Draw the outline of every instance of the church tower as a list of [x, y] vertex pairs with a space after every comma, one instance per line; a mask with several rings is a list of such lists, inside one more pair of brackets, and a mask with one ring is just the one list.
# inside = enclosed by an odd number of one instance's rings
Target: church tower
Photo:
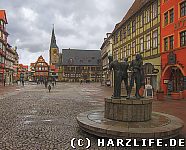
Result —
[[49, 61], [50, 65], [57, 65], [59, 60], [59, 49], [56, 43], [56, 39], [54, 30], [54, 26], [53, 25], [52, 34], [51, 40], [49, 54], [50, 52], [49, 56], [50, 54], [50, 63]]

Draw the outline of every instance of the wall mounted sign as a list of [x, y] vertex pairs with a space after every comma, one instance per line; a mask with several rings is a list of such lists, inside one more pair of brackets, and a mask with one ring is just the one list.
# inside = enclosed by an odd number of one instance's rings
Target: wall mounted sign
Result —
[[176, 64], [176, 54], [175, 54], [172, 52], [170, 52], [168, 56], [168, 63], [169, 65], [173, 65]]
[[168, 84], [169, 80], [168, 79], [164, 79], [163, 82], [164, 84]]
[[158, 74], [159, 73], [159, 69], [153, 69], [152, 73], [153, 71], [153, 74]]

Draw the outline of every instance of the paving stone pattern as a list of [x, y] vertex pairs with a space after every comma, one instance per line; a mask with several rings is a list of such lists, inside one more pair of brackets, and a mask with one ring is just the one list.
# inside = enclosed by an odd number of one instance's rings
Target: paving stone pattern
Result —
[[[100, 84], [93, 83], [91, 84], [67, 83], [58, 83], [57, 86], [52, 89], [50, 94], [44, 87], [44, 85], [27, 85], [6, 95], [0, 95], [0, 150], [73, 150], [70, 146], [70, 140], [73, 138], [83, 138], [81, 139], [89, 138], [91, 141], [91, 150], [110, 150], [131, 149], [137, 150], [142, 148], [105, 147], [97, 147], [97, 137], [86, 133], [81, 130], [80, 129], [77, 123], [76, 118], [79, 113], [84, 112], [89, 110], [100, 109], [104, 109], [104, 97], [110, 95], [112, 90], [108, 88], [105, 92], [105, 87], [101, 87]], [[151, 147], [142, 149], [146, 150], [165, 149], [165, 148], [160, 148]], [[85, 146], [81, 148], [76, 148], [79, 150], [85, 150]], [[178, 149], [176, 148], [166, 148], [168, 149]]]

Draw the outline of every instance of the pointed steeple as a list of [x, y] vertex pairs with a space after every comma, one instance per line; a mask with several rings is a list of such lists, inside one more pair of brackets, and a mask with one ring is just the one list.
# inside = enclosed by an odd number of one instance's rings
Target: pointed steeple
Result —
[[56, 39], [54, 29], [54, 25], [53, 23], [52, 35], [51, 40], [50, 49], [53, 48], [58, 48], [57, 44], [56, 43]]

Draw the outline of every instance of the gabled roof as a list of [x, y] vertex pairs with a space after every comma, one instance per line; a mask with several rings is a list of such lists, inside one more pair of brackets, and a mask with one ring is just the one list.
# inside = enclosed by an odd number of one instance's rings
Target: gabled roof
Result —
[[113, 32], [114, 34], [122, 25], [128, 21], [128, 19], [129, 19], [135, 14], [144, 6], [149, 2], [152, 0], [135, 0], [134, 2], [126, 14], [122, 20], [118, 25], [117, 23], [114, 29]]
[[0, 19], [2, 19], [7, 25], [8, 23], [5, 10], [0, 10]]
[[71, 49], [62, 49], [62, 65], [66, 65], [70, 66], [68, 65], [75, 66], [95, 66], [100, 65], [101, 61], [100, 63], [101, 57], [101, 51], [99, 50], [87, 50]]

